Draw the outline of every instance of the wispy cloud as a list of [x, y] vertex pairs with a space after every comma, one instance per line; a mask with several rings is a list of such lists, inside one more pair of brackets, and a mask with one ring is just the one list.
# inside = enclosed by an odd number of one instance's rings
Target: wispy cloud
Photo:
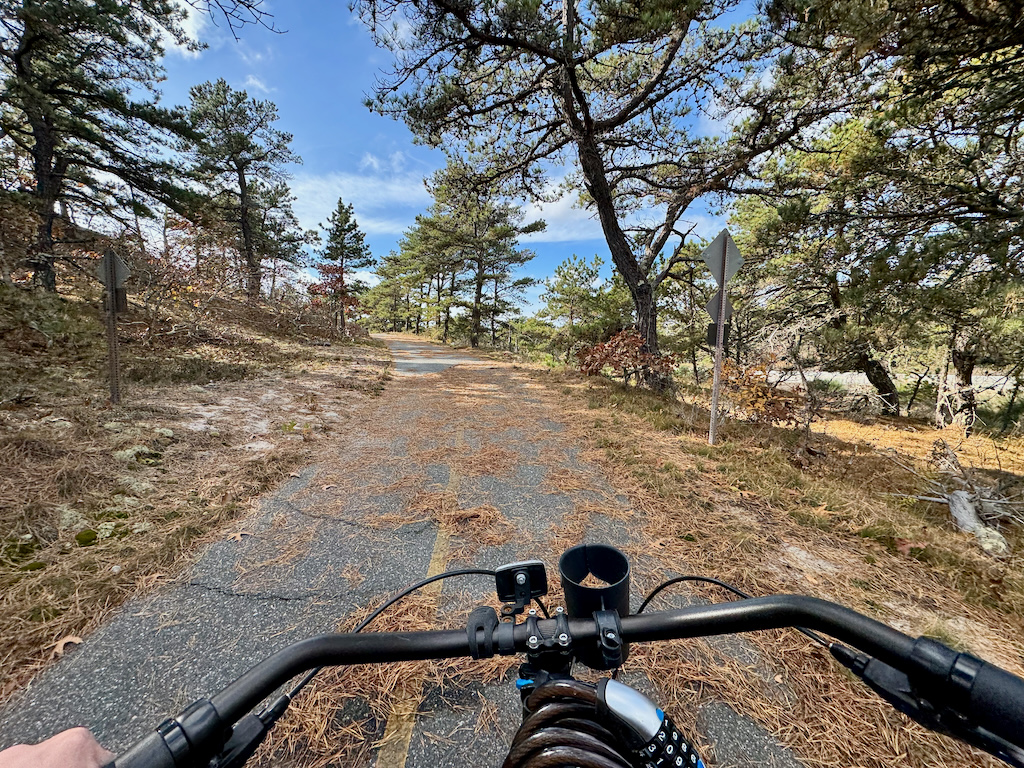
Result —
[[533, 221], [537, 219], [544, 219], [547, 225], [546, 230], [523, 237], [523, 242], [561, 242], [583, 240], [603, 240], [604, 236], [596, 214], [578, 207], [576, 203], [578, 198], [575, 193], [567, 192], [552, 203], [532, 203], [526, 206], [526, 221]]
[[368, 170], [378, 172], [381, 170], [381, 162], [379, 158], [371, 153], [366, 152], [361, 159], [359, 165], [359, 169], [366, 171]]
[[270, 93], [272, 89], [265, 84], [262, 80], [254, 75], [250, 74], [246, 79], [244, 84], [246, 88], [256, 90], [264, 94]]
[[381, 281], [380, 277], [375, 273], [367, 270], [358, 270], [353, 273], [354, 279], [363, 282], [372, 287], [378, 285]]
[[[181, 27], [189, 40], [196, 41], [202, 40], [209, 25], [209, 17], [181, 0], [175, 0], [175, 4], [183, 11], [185, 15], [181, 23]], [[196, 59], [201, 55], [201, 51], [191, 48], [187, 45], [180, 44], [164, 32], [162, 43], [168, 55], [176, 55], [189, 59]]]
[[370, 152], [365, 152], [360, 160], [359, 166], [360, 170], [378, 172], [387, 169], [392, 173], [396, 174], [400, 174], [404, 173], [409, 163], [409, 159], [405, 152], [401, 151], [395, 151], [385, 157], [381, 157]]
[[259, 49], [255, 48], [243, 39], [238, 41], [235, 46], [235, 50], [240, 59], [249, 67], [255, 67], [273, 59], [273, 50], [269, 45]]
[[[295, 211], [303, 227], [314, 228], [326, 220], [335, 209], [339, 198], [352, 205], [361, 229], [368, 234], [399, 235], [412, 224], [415, 213], [429, 206], [431, 198], [424, 186], [422, 176], [415, 172], [362, 174], [339, 172], [319, 176], [305, 173], [295, 175], [291, 186], [296, 198]], [[366, 170], [375, 170], [372, 165], [367, 165]]]

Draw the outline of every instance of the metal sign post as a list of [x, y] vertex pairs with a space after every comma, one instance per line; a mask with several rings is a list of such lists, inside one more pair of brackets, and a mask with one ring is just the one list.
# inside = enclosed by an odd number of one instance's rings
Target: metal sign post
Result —
[[718, 414], [726, 323], [732, 314], [732, 308], [725, 291], [726, 284], [735, 274], [744, 261], [726, 228], [715, 239], [701, 255], [719, 285], [719, 291], [707, 305], [706, 310], [714, 321], [716, 333], [713, 384], [709, 436], [709, 445], [716, 445]]
[[126, 292], [122, 285], [131, 273], [124, 261], [111, 249], [106, 249], [98, 270], [99, 277], [105, 288], [106, 331], [108, 346], [108, 372], [110, 388], [110, 400], [113, 405], [119, 405], [121, 400], [119, 352], [117, 334], [117, 312], [127, 310]]

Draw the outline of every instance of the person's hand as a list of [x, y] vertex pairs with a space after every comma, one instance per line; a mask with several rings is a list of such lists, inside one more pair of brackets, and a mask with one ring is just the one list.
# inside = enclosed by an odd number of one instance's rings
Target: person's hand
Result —
[[114, 758], [114, 754], [104, 749], [86, 728], [79, 727], [64, 731], [36, 745], [17, 745], [0, 752], [0, 768], [100, 768]]

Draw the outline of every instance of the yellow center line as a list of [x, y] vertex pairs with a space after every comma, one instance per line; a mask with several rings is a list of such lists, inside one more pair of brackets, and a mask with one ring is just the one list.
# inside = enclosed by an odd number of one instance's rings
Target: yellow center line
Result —
[[[376, 762], [380, 768], [405, 768], [416, 719], [416, 713], [423, 697], [424, 674], [420, 674], [406, 679], [400, 690], [396, 692], [391, 714], [388, 719]], [[446, 568], [450, 549], [450, 536], [439, 527], [437, 531], [433, 549], [426, 576], [430, 577], [443, 572]], [[459, 479], [454, 466], [450, 465], [445, 497], [457, 498], [459, 490]], [[443, 581], [437, 581], [424, 587], [422, 591], [433, 599], [435, 608], [440, 597]], [[460, 427], [456, 432], [455, 443], [456, 450], [463, 446], [463, 432]]]

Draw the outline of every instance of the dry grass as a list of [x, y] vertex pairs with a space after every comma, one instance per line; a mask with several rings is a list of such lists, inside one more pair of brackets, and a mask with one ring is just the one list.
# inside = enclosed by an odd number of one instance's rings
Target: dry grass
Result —
[[[796, 591], [842, 602], [917, 635], [941, 625], [946, 637], [1020, 674], [1023, 668], [1021, 560], [993, 561], [931, 508], [894, 500], [886, 492], [913, 490], [917, 479], [892, 463], [879, 449], [892, 429], [875, 431], [876, 446], [821, 437], [828, 459], [811, 464], [799, 462], [794, 452], [800, 436], [785, 430], [729, 423], [722, 446], [706, 446], [706, 424], [692, 408], [602, 382], [544, 375], [536, 378], [548, 385], [547, 403], [560, 410], [571, 437], [590, 447], [584, 458], [600, 463], [617, 489], [629, 493], [641, 539], [629, 548], [636, 574], [653, 567], [645, 582], [653, 585], [661, 573], [698, 573], [726, 579], [755, 594]], [[692, 730], [700, 703], [721, 699], [766, 726], [811, 765], [935, 766], [970, 762], [996, 765], [966, 748], [911, 725], [839, 670], [831, 659], [796, 634], [774, 632], [747, 638], [795, 695], [779, 696], [779, 687], [700, 641], [638, 648], [629, 664], [647, 672], [663, 689], [674, 716]], [[577, 542], [587, 521], [587, 509], [580, 507], [552, 533], [552, 550]], [[1004, 470], [1015, 447], [1004, 443], [998, 449]], [[718, 594], [695, 588], [704, 599], [723, 599]]]
[[[198, 543], [224, 535], [225, 526], [248, 511], [250, 500], [287, 478], [294, 468], [309, 460], [313, 447], [344, 423], [347, 414], [366, 394], [329, 391], [330, 376], [338, 371], [376, 381], [386, 369], [386, 352], [364, 347], [313, 348], [296, 337], [249, 325], [253, 318], [232, 317], [225, 327], [199, 339], [193, 334], [163, 337], [158, 345], [140, 346], [135, 325], [126, 325], [122, 356], [127, 370], [146, 368], [149, 385], [127, 375], [122, 407], [105, 405], [103, 338], [94, 309], [77, 298], [54, 299], [18, 292], [15, 300], [0, 302], [3, 351], [0, 355], [0, 611], [0, 700], [7, 696], [49, 661], [61, 637], [88, 635], [119, 603], [182, 571]], [[245, 366], [244, 377], [209, 375], [218, 366], [237, 363]], [[277, 388], [279, 378], [290, 380], [286, 388]], [[269, 371], [275, 379], [259, 379]]]
[[517, 453], [492, 444], [485, 444], [480, 450], [469, 454], [459, 456], [455, 464], [456, 470], [462, 475], [468, 477], [488, 476], [493, 477], [508, 477], [512, 475], [521, 459]]
[[427, 489], [416, 493], [403, 511], [378, 515], [367, 516], [363, 521], [370, 527], [395, 529], [407, 525], [431, 520], [447, 535], [458, 539], [455, 545], [457, 552], [453, 552], [453, 559], [463, 561], [481, 547], [499, 546], [511, 540], [516, 534], [515, 526], [494, 506], [484, 505], [468, 508], [460, 508], [456, 495], [449, 490], [439, 491]]
[[[257, 756], [257, 766], [301, 765], [305, 768], [325, 768], [338, 765], [359, 765], [368, 763], [371, 751], [381, 747], [386, 721], [393, 711], [419, 705], [419, 695], [425, 685], [435, 687], [442, 691], [472, 683], [493, 683], [506, 678], [509, 671], [518, 664], [518, 659], [501, 657], [482, 662], [458, 659], [349, 667], [334, 667], [324, 670], [295, 701]], [[379, 617], [367, 630], [375, 632], [416, 631], [459, 626], [464, 617], [465, 595], [441, 596], [442, 605], [439, 611], [437, 596], [425, 590], [407, 598]], [[342, 622], [338, 631], [349, 631], [383, 602], [382, 598]], [[477, 721], [480, 728], [487, 728], [495, 721], [493, 715]], [[437, 621], [439, 616], [450, 616], [448, 621]]]
[[554, 467], [549, 469], [541, 487], [542, 492], [548, 494], [570, 494], [591, 489], [593, 484], [592, 480], [586, 473], [567, 467]]

